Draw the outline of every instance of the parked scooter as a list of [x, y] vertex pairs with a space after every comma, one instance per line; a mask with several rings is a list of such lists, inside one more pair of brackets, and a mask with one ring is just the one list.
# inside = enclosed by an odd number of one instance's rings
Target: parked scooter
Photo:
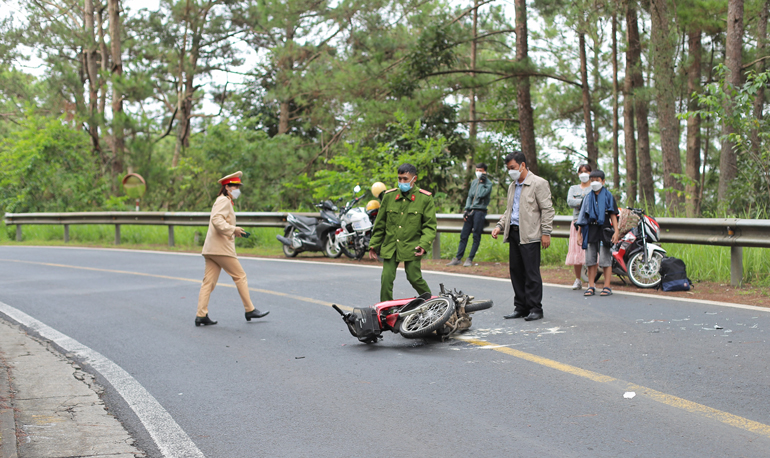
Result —
[[472, 319], [470, 314], [493, 307], [492, 300], [477, 300], [473, 297], [456, 290], [447, 291], [441, 283], [439, 296], [432, 296], [427, 293], [417, 298], [401, 299], [383, 302], [365, 308], [354, 308], [353, 312], [345, 313], [337, 305], [332, 306], [341, 315], [351, 334], [363, 343], [375, 343], [382, 338], [382, 332], [389, 330], [406, 338], [422, 338], [434, 333], [440, 337], [445, 338], [453, 334], [470, 328]]
[[340, 227], [340, 221], [334, 212], [338, 209], [329, 199], [315, 205], [320, 211], [320, 218], [288, 214], [284, 236], [277, 235], [276, 237], [283, 245], [284, 254], [288, 257], [294, 257], [298, 254], [305, 251], [322, 251], [328, 258], [337, 258], [342, 254], [336, 239], [336, 232]]
[[[611, 249], [612, 259], [612, 272], [620, 277], [625, 284], [625, 276], [636, 286], [640, 288], [655, 288], [661, 281], [661, 276], [659, 272], [661, 262], [666, 255], [666, 251], [657, 244], [660, 239], [660, 227], [655, 219], [645, 214], [644, 210], [628, 208], [639, 220], [636, 226], [625, 234]], [[588, 282], [587, 268], [583, 265], [583, 281]], [[594, 281], [598, 282], [603, 272], [600, 268]]]
[[352, 259], [361, 260], [369, 248], [369, 242], [371, 238], [374, 220], [376, 213], [374, 213], [374, 219], [365, 208], [354, 206], [365, 197], [365, 193], [360, 196], [355, 196], [362, 189], [357, 185], [354, 189], [355, 197], [340, 211], [339, 216], [341, 226], [336, 232], [336, 240], [342, 253]]

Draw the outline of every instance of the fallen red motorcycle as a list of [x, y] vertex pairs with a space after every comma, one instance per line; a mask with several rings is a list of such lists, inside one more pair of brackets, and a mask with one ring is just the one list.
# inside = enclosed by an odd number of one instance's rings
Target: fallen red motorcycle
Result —
[[426, 294], [413, 298], [385, 301], [365, 308], [356, 308], [347, 314], [336, 305], [332, 307], [341, 315], [351, 334], [363, 343], [375, 343], [381, 338], [384, 331], [399, 333], [406, 338], [423, 338], [433, 334], [443, 338], [470, 328], [472, 320], [471, 313], [491, 308], [494, 302], [490, 300], [476, 301], [474, 297], [456, 290], [446, 291], [443, 284], [440, 284], [440, 293], [436, 296]]

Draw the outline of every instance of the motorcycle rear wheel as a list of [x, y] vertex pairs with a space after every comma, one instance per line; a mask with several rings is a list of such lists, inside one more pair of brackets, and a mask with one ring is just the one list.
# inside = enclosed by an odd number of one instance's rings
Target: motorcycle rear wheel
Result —
[[[587, 266], [583, 265], [581, 271], [581, 281], [588, 284], [589, 283], [588, 274], [588, 270]], [[595, 277], [594, 281], [595, 283], [599, 281], [603, 274], [603, 269], [599, 268]]]
[[[283, 244], [282, 244], [284, 255], [291, 258], [296, 256], [298, 255], [299, 251], [287, 245]], [[292, 227], [288, 232], [285, 237], [290, 240], [293, 240], [294, 236], [294, 231], [296, 230]]]
[[661, 281], [661, 276], [659, 272], [661, 262], [663, 258], [663, 254], [659, 252], [655, 251], [645, 264], [644, 261], [644, 252], [640, 251], [631, 256], [628, 263], [628, 276], [630, 281], [636, 286], [640, 288], [655, 288]]
[[455, 306], [454, 302], [451, 298], [443, 297], [438, 297], [427, 301], [420, 305], [423, 311], [406, 317], [401, 324], [400, 329], [401, 335], [406, 338], [420, 338], [425, 337], [442, 327], [455, 311]]

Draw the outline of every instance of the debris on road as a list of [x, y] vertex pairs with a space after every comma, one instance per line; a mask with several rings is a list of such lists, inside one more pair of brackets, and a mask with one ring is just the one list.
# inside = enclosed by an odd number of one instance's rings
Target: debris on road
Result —
[[636, 395], [636, 393], [634, 392], [625, 392], [624, 397], [626, 399], [631, 399], [635, 397]]

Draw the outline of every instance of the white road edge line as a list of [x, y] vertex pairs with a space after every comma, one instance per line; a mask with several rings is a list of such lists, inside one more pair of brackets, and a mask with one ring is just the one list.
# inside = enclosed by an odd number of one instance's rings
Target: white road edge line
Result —
[[[712, 305], [770, 313], [770, 307], [764, 307], [742, 304], [696, 299], [673, 297], [667, 297], [634, 292], [614, 291], [614, 295], [624, 295], [645, 298], [652, 298], [703, 305]], [[40, 246], [19, 246], [5, 245], [0, 247], [29, 248], [54, 248], [132, 252], [187, 256], [201, 256], [200, 254], [157, 251], [151, 250], [141, 250], [110, 248], [80, 247]], [[299, 262], [327, 266], [331, 265], [358, 268], [381, 269], [381, 266], [374, 266], [314, 261], [301, 261], [289, 259], [266, 258], [246, 256], [237, 258], [241, 260], [252, 260], [276, 262]], [[507, 278], [490, 277], [468, 274], [423, 270], [423, 273], [485, 280], [489, 281], [510, 282]], [[571, 285], [565, 285], [549, 283], [544, 283], [544, 286], [556, 288], [571, 288]]]
[[164, 457], [183, 458], [205, 458], [204, 455], [171, 416], [149, 392], [125, 370], [99, 353], [17, 309], [0, 301], [0, 311], [20, 324], [34, 330], [43, 337], [55, 343], [67, 352], [77, 355], [99, 372], [115, 389], [135, 413], [156, 444]]

